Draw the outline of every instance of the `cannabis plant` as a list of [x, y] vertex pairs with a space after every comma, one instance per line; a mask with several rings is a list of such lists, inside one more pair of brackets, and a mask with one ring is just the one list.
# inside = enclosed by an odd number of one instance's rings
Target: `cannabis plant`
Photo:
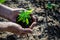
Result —
[[27, 26], [29, 23], [29, 19], [31, 18], [30, 15], [32, 13], [33, 9], [28, 9], [30, 10], [21, 10], [19, 15], [18, 16], [17, 20], [18, 18], [17, 22], [23, 21], [21, 22], [26, 23]]

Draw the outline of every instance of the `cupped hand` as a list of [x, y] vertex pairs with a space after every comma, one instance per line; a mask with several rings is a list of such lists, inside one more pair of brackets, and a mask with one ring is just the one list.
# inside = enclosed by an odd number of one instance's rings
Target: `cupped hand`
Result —
[[[16, 18], [20, 12], [19, 11], [23, 9], [24, 10], [26, 10], [22, 8], [14, 9], [8, 7], [3, 5], [0, 5], [0, 16], [1, 16], [10, 20], [12, 22], [7, 22], [3, 23], [5, 22], [0, 22], [0, 25], [3, 30], [5, 29], [7, 31], [12, 32], [16, 34], [23, 34], [32, 33], [32, 28], [35, 26], [36, 22], [36, 18], [32, 16], [34, 15], [31, 15], [33, 19], [33, 23], [32, 24], [29, 28], [25, 28], [25, 29], [20, 26], [22, 25], [16, 24]], [[4, 12], [3, 13], [3, 11], [4, 11]], [[1, 23], [2, 23], [2, 24], [1, 25]], [[0, 28], [0, 30], [1, 30], [1, 29]]]
[[[22, 10], [26, 10], [22, 8], [18, 9], [14, 9], [13, 14], [14, 14], [11, 20], [11, 21], [16, 22], [16, 18], [20, 12], [18, 11]], [[37, 22], [36, 23], [36, 18], [37, 17], [33, 16], [33, 14], [29, 15], [32, 17], [33, 22], [29, 28], [31, 28], [31, 29], [35, 26]]]
[[[13, 14], [12, 14], [13, 17], [11, 19], [12, 22], [14, 22], [13, 24], [15, 25], [13, 25], [7, 28], [8, 29], [8, 31], [12, 32], [17, 34], [27, 34], [27, 33], [32, 33], [32, 28], [36, 25], [36, 18], [31, 14], [32, 17], [33, 19], [33, 22], [29, 28], [22, 28], [22, 26], [21, 25], [16, 24], [16, 18], [20, 12], [19, 11], [23, 9], [15, 9], [12, 11]], [[24, 8], [23, 10], [25, 10]], [[12, 23], [10, 23], [11, 25]], [[16, 24], [16, 25], [15, 24]], [[10, 30], [11, 29], [11, 30]]]
[[11, 22], [0, 22], [0, 31], [6, 31], [11, 32], [18, 35], [30, 33], [32, 33], [32, 30], [28, 28], [23, 29], [25, 28], [23, 28], [19, 25], [15, 23]]

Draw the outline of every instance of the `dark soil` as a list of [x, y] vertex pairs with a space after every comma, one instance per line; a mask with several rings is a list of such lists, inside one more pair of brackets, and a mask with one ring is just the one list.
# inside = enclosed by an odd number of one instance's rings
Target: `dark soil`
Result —
[[7, 40], [17, 40], [17, 36], [13, 35], [9, 35], [8, 37], [7, 35]]

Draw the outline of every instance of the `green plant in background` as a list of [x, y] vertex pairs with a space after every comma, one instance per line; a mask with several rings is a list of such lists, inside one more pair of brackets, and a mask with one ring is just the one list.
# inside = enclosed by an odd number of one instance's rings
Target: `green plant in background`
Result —
[[2, 4], [7, 0], [0, 0], [0, 4], [1, 2]]
[[29, 24], [29, 20], [27, 20], [31, 18], [30, 15], [32, 13], [33, 9], [28, 9], [30, 10], [21, 10], [20, 15], [19, 13], [17, 20], [18, 18], [17, 22], [22, 21], [22, 22], [27, 24], [28, 25]]
[[46, 8], [51, 9], [52, 9], [53, 6], [52, 6], [50, 2], [49, 1], [47, 5], [46, 3]]
[[50, 2], [49, 1], [47, 5], [46, 3], [46, 8], [51, 9], [54, 7], [58, 7], [59, 6]]

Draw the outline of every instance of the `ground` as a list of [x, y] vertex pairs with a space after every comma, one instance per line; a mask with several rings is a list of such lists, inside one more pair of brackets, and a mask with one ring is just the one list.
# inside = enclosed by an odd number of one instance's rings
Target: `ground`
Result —
[[[8, 40], [12, 40], [12, 39], [15, 40], [16, 39], [16, 40], [60, 40], [60, 27], [59, 27], [60, 25], [59, 24], [60, 24], [60, 14], [59, 13], [60, 13], [60, 9], [59, 9], [60, 7], [54, 9], [58, 11], [53, 11], [53, 9], [51, 11], [44, 8], [43, 2], [39, 3], [38, 2], [33, 3], [33, 2], [29, 1], [28, 2], [24, 1], [24, 2], [20, 2], [20, 1], [18, 2], [18, 1], [13, 2], [13, 1], [9, 1], [5, 3], [4, 5], [11, 7], [11, 8], [27, 8], [28, 6], [35, 9], [36, 10], [34, 11], [33, 15], [36, 16], [38, 18], [36, 26], [33, 28], [33, 34], [29, 34], [25, 36], [22, 36], [20, 35], [20, 37], [14, 34], [13, 34], [9, 32], [2, 32], [0, 33], [0, 38], [1, 40], [7, 40], [8, 39]], [[0, 18], [0, 21], [9, 21], [3, 18]], [[60, 3], [57, 2], [57, 5], [59, 5]], [[45, 2], [44, 2], [45, 3]], [[58, 9], [58, 10], [57, 9]], [[9, 39], [10, 38], [10, 39]]]

